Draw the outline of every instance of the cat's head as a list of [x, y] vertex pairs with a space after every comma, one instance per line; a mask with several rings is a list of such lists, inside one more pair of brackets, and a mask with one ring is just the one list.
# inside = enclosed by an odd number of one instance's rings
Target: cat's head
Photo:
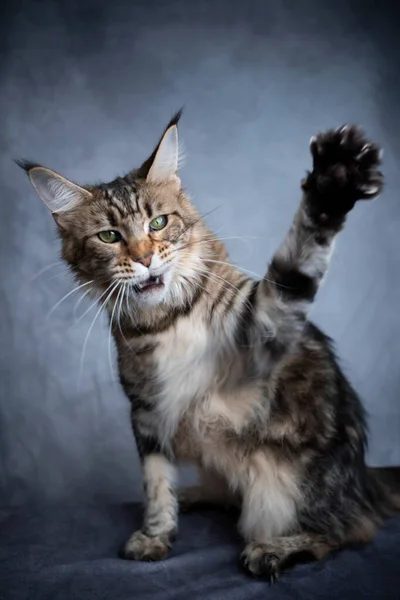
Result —
[[54, 216], [62, 243], [62, 255], [81, 282], [92, 282], [96, 290], [105, 293], [117, 292], [123, 287], [138, 306], [146, 307], [187, 302], [201, 278], [202, 258], [207, 252], [207, 243], [202, 243], [207, 237], [207, 231], [197, 212], [183, 192], [178, 174], [178, 163], [179, 155], [177, 126], [180, 112], [170, 122], [151, 156], [137, 169], [110, 183], [93, 186], [79, 186], [47, 168], [30, 163], [19, 163], [27, 172], [36, 191]]

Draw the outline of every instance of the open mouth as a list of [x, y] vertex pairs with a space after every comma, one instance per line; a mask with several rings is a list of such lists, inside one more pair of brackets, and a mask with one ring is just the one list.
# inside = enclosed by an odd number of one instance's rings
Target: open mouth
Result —
[[138, 293], [156, 291], [162, 289], [164, 286], [164, 281], [162, 275], [157, 277], [151, 276], [142, 282], [138, 283], [133, 286], [134, 290]]

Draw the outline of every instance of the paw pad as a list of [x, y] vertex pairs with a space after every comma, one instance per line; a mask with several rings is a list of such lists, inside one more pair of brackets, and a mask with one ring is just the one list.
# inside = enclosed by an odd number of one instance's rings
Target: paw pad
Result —
[[367, 140], [362, 130], [355, 126], [345, 125], [311, 137], [310, 148], [313, 159], [313, 170], [304, 181], [303, 189], [314, 192], [318, 197], [321, 212], [344, 214], [353, 207], [356, 200], [375, 198], [381, 191], [383, 183], [383, 177], [379, 170], [382, 156], [382, 151], [377, 145]]

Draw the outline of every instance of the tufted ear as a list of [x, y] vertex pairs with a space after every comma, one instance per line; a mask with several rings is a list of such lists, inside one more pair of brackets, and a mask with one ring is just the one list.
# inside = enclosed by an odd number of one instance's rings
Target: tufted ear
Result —
[[45, 167], [22, 161], [17, 161], [18, 165], [25, 170], [28, 175], [31, 182], [37, 193], [52, 213], [63, 213], [77, 206], [86, 199], [90, 199], [93, 195], [83, 188], [71, 182], [57, 173]]
[[137, 176], [146, 178], [147, 181], [152, 183], [175, 182], [181, 184], [177, 174], [178, 169], [179, 157], [178, 122], [182, 113], [182, 109], [173, 117], [164, 132], [157, 146], [150, 157], [146, 160], [137, 172]]

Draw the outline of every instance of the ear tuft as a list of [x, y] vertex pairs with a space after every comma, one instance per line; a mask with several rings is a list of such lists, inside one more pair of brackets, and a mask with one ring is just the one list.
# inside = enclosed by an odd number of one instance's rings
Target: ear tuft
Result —
[[29, 175], [29, 171], [33, 168], [41, 166], [40, 165], [31, 161], [23, 159], [15, 159], [14, 162], [23, 170]]
[[176, 125], [172, 125], [166, 130], [160, 143], [152, 165], [147, 176], [147, 181], [155, 183], [159, 183], [166, 182], [176, 177], [178, 168], [179, 149], [178, 132]]
[[31, 182], [37, 193], [52, 213], [61, 213], [72, 209], [82, 202], [86, 199], [90, 199], [92, 196], [90, 192], [73, 183], [55, 172], [49, 169], [28, 161], [17, 160], [16, 162], [28, 175]]
[[177, 127], [183, 111], [181, 108], [171, 119], [164, 132], [159, 142], [150, 157], [142, 164], [140, 168], [133, 171], [134, 177], [143, 178], [150, 182], [159, 183], [172, 181], [181, 185], [177, 173], [179, 166], [180, 155], [179, 150], [178, 131]]
[[173, 117], [171, 119], [166, 129], [167, 130], [171, 127], [175, 125], [176, 126], [178, 126], [178, 124], [183, 112], [183, 107], [178, 111], [177, 111]]

